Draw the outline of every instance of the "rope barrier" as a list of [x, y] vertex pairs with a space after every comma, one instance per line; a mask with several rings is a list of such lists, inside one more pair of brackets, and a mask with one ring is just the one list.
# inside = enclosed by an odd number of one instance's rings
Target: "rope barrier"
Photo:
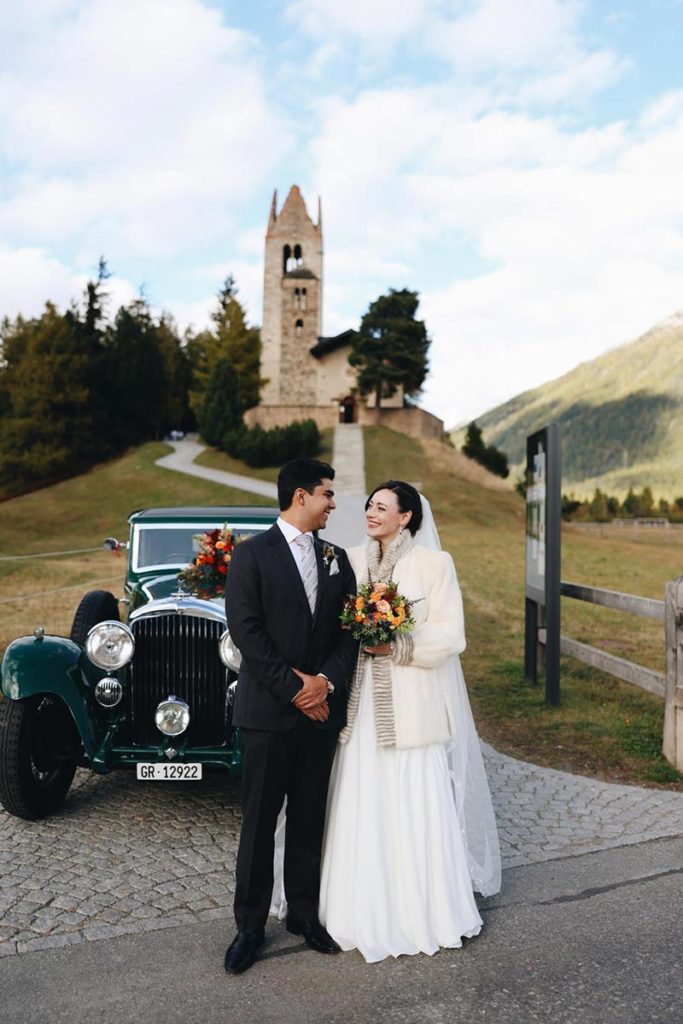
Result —
[[52, 594], [91, 586], [92, 584], [108, 582], [121, 579], [120, 575], [93, 580], [85, 581], [80, 584], [61, 587], [43, 591], [33, 594], [9, 598], [0, 599], [0, 605], [11, 603], [17, 603], [22, 601], [26, 601]]
[[103, 550], [102, 545], [84, 549], [76, 549], [63, 551], [42, 553], [8, 556], [0, 556], [0, 562], [15, 560], [38, 558], [57, 557], [64, 555], [72, 555], [84, 553], [89, 553]]

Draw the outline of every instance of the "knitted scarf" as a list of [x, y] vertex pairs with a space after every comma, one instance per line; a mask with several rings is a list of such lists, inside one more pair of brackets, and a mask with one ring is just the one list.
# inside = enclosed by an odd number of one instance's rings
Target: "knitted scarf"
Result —
[[[391, 661], [406, 664], [412, 659], [412, 640], [408, 634], [397, 634], [392, 657], [367, 655], [360, 650], [350, 689], [347, 708], [347, 724], [339, 733], [339, 743], [345, 743], [349, 740], [359, 707], [361, 688], [366, 677], [366, 667], [370, 660], [373, 691], [373, 704], [378, 747], [396, 747], [396, 738], [392, 694], [392, 680]], [[405, 529], [390, 543], [383, 554], [379, 540], [369, 539], [366, 549], [369, 576], [373, 582], [388, 582], [398, 561], [410, 550], [413, 544], [413, 536]]]

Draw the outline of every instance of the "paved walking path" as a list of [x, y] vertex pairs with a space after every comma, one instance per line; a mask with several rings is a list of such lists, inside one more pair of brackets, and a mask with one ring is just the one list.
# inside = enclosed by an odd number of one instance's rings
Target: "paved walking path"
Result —
[[328, 528], [320, 534], [325, 538], [346, 548], [360, 544], [365, 536], [366, 529], [365, 524], [364, 505], [366, 493], [364, 446], [362, 428], [359, 424], [339, 424], [335, 427], [332, 463], [335, 469], [335, 500], [337, 508], [331, 517]]
[[199, 454], [205, 450], [205, 446], [198, 443], [194, 435], [190, 435], [180, 442], [166, 442], [173, 447], [174, 451], [156, 461], [157, 466], [208, 480], [247, 492], [247, 494], [257, 494], [277, 500], [277, 488], [274, 483], [247, 476], [231, 473], [206, 466], [197, 465], [193, 462]]
[[[47, 821], [27, 823], [0, 812], [0, 957], [126, 935], [131, 935], [230, 918], [236, 850], [240, 824], [238, 781], [211, 773], [201, 784], [137, 782], [132, 773], [118, 772], [102, 777], [80, 769], [63, 811]], [[565, 858], [683, 834], [683, 794], [607, 783], [525, 763], [482, 745], [499, 825], [503, 863], [506, 868]], [[263, 483], [231, 474], [222, 474], [233, 487]], [[195, 466], [196, 476], [219, 472]], [[194, 441], [182, 442], [183, 461]]]

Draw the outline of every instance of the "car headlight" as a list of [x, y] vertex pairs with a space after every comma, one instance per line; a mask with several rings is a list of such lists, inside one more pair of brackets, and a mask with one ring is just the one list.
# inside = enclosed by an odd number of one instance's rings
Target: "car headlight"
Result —
[[112, 620], [102, 622], [92, 627], [86, 638], [85, 649], [90, 660], [99, 667], [108, 670], [117, 669], [127, 664], [131, 659], [133, 655], [135, 644], [132, 632], [126, 624]]
[[226, 666], [234, 671], [239, 671], [242, 658], [241, 653], [232, 639], [227, 628], [222, 634], [219, 640], [219, 652], [221, 659]]
[[158, 729], [164, 734], [170, 736], [177, 736], [186, 730], [190, 721], [190, 715], [189, 706], [183, 701], [172, 695], [166, 700], [161, 702], [158, 706], [155, 713], [155, 722]]

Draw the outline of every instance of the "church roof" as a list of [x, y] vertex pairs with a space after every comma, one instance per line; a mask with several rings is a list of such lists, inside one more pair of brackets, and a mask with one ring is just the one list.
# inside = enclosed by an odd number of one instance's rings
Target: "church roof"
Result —
[[290, 278], [317, 279], [316, 275], [310, 270], [302, 266], [288, 271], [284, 274], [284, 278]]
[[357, 333], [355, 329], [348, 329], [336, 336], [330, 337], [319, 337], [317, 344], [310, 349], [310, 354], [317, 358], [320, 358], [342, 347], [351, 345], [353, 340]]

